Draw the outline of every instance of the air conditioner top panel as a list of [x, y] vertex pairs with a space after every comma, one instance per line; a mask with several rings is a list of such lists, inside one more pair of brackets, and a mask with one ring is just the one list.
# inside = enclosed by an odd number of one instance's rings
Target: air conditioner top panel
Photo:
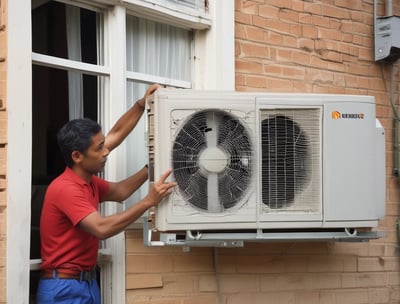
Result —
[[375, 100], [373, 96], [361, 95], [339, 94], [327, 94], [305, 93], [290, 93], [268, 92], [244, 92], [230, 91], [208, 90], [192, 90], [169, 88], [163, 88], [157, 90], [155, 93], [159, 99], [168, 98], [172, 98], [175, 100], [188, 100], [189, 97], [191, 101], [198, 99], [215, 99], [219, 96], [224, 96], [225, 99], [231, 97], [237, 101], [241, 99], [246, 100], [255, 98], [262, 103], [262, 100], [268, 100], [268, 103], [283, 104], [289, 103], [291, 105], [319, 105], [329, 103], [334, 103], [346, 101], [361, 103], [368, 103], [375, 104]]

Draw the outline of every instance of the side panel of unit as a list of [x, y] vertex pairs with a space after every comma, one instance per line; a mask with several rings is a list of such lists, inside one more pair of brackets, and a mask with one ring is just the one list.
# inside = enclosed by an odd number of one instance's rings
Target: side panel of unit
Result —
[[376, 180], [377, 174], [376, 165], [377, 161], [376, 146], [375, 102], [356, 102], [351, 99], [338, 102], [326, 103], [324, 113], [324, 129], [323, 178], [324, 218], [324, 227], [340, 227], [345, 226], [349, 227], [374, 226], [377, 219], [376, 205], [381, 203], [376, 201]]
[[376, 216], [379, 219], [383, 218], [385, 214], [386, 198], [386, 155], [385, 157], [386, 150], [385, 131], [383, 127], [378, 119], [376, 119], [376, 132], [375, 130], [376, 137], [375, 154], [376, 160], [375, 162], [376, 166], [375, 185], [376, 189], [375, 194], [375, 204], [374, 204]]

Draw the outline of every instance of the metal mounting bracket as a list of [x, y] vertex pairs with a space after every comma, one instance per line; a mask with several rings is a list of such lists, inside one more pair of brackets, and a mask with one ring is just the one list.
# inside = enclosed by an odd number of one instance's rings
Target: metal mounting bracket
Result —
[[245, 242], [264, 242], [322, 241], [359, 242], [366, 242], [372, 239], [377, 239], [384, 236], [384, 232], [374, 231], [358, 231], [357, 229], [323, 230], [298, 230], [267, 230], [259, 229], [251, 231], [214, 232], [204, 231], [196, 231], [166, 232], [160, 232], [154, 231], [149, 225], [149, 223], [145, 217], [143, 228], [144, 245], [148, 246], [171, 246], [194, 247], [243, 247]]

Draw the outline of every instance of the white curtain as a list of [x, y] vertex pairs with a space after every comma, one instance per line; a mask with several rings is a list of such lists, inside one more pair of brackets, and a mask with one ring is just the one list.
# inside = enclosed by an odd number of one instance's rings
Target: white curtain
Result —
[[[190, 32], [187, 30], [131, 16], [127, 16], [127, 70], [135, 72], [180, 80], [191, 81]], [[131, 174], [135, 172], [147, 163], [147, 154], [145, 130], [146, 131], [144, 115], [133, 132], [128, 138], [127, 143], [127, 174]], [[137, 82], [133, 82], [129, 81], [127, 85], [127, 98], [126, 105], [128, 110], [138, 99], [142, 97], [145, 91], [148, 86]], [[131, 197], [127, 204], [131, 204], [141, 199], [147, 192], [147, 185], [145, 185]]]
[[[68, 55], [68, 59], [76, 61], [81, 61], [81, 39], [80, 16], [80, 8], [75, 6], [66, 5], [66, 27], [67, 35]], [[69, 105], [69, 119], [82, 118], [84, 114], [83, 99], [83, 85], [82, 74], [77, 72], [72, 71], [68, 71], [68, 83]]]
[[182, 80], [190, 81], [190, 35], [189, 31], [175, 27], [146, 20], [131, 16], [127, 16], [127, 69], [130, 71]]

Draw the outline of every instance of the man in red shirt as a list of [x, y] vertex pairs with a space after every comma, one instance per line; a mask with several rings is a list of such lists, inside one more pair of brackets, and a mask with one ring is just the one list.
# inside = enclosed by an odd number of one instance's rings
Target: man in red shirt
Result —
[[168, 195], [176, 184], [165, 182], [172, 170], [164, 173], [158, 181], [152, 184], [148, 193], [141, 201], [125, 211], [109, 216], [102, 216], [98, 211], [99, 202], [106, 201], [122, 202], [126, 199], [146, 181], [148, 175], [147, 168], [143, 168], [135, 174], [119, 182], [109, 182], [95, 175], [103, 170], [109, 153], [113, 149], [118, 146], [135, 126], [143, 113], [147, 96], [151, 94], [157, 89], [159, 85], [152, 85], [146, 92], [145, 96], [141, 99], [126, 113], [119, 119], [106, 137], [102, 133], [100, 125], [89, 119], [76, 119], [69, 122], [62, 127], [57, 136], [59, 145], [67, 166], [64, 172], [49, 185], [45, 198], [42, 211], [40, 227], [41, 238], [42, 274], [37, 293], [37, 303], [83, 303], [100, 304], [100, 294], [96, 279], [95, 270], [99, 240], [107, 238], [122, 232], [128, 225], [137, 219], [150, 207], [158, 205], [163, 198]]

